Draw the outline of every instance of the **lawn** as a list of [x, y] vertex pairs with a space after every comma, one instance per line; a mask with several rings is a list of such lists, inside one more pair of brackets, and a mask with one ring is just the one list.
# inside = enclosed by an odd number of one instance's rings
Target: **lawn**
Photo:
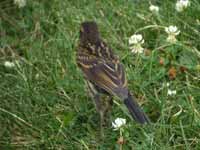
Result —
[[[176, 0], [163, 1], [151, 0], [152, 4], [159, 6], [159, 12], [153, 12], [149, 11], [150, 1], [140, 0], [95, 0], [29, 0], [24, 7], [19, 7], [10, 0], [0, 0], [0, 146], [0, 150], [31, 149], [57, 149], [78, 150], [82, 149], [101, 150], [120, 149], [119, 139], [119, 131], [114, 131], [110, 123], [105, 129], [105, 137], [100, 137], [100, 125], [99, 116], [95, 109], [91, 98], [89, 97], [82, 73], [78, 68], [75, 59], [79, 36], [80, 24], [84, 21], [96, 21], [103, 39], [111, 46], [120, 59], [126, 69], [129, 89], [135, 96], [138, 102], [151, 120], [151, 125], [140, 125], [133, 121], [124, 106], [116, 97], [111, 116], [112, 121], [119, 117], [125, 118], [127, 122], [123, 129], [123, 149], [146, 150], [152, 149], [165, 150], [177, 149], [200, 150], [200, 14], [200, 0], [191, 0], [190, 5], [181, 12], [175, 11]], [[142, 53], [132, 53], [128, 40], [134, 34], [142, 34], [144, 42], [141, 46], [146, 50]], [[180, 32], [176, 37], [177, 41], [173, 43], [167, 42], [168, 33], [164, 30], [171, 25], [176, 27]], [[11, 62], [15, 66], [6, 66], [5, 62]]]

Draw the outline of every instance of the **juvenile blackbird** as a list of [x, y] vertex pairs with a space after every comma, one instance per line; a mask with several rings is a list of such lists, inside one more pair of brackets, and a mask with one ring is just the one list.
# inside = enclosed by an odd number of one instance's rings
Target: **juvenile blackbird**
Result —
[[[149, 120], [145, 113], [142, 111], [140, 107], [130, 93], [127, 87], [127, 82], [123, 66], [120, 62], [118, 57], [114, 54], [112, 50], [101, 38], [98, 29], [97, 24], [91, 21], [89, 22], [84, 22], [81, 24], [79, 44], [78, 46], [76, 59], [79, 67], [83, 73], [91, 94], [95, 102], [97, 111], [100, 113], [101, 125], [103, 125], [105, 120], [104, 114], [108, 112], [111, 107], [112, 101], [112, 97], [115, 96], [119, 97], [123, 102], [125, 104], [134, 120], [142, 124], [149, 123]], [[111, 98], [105, 104], [105, 99], [102, 98], [103, 95], [107, 95]]]

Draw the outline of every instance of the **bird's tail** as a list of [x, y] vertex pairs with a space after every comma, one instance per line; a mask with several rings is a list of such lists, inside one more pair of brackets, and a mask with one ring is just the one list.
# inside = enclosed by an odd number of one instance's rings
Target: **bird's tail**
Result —
[[137, 103], [133, 98], [130, 93], [129, 91], [128, 94], [128, 99], [127, 97], [124, 101], [124, 103], [128, 109], [130, 113], [133, 118], [133, 119], [142, 124], [149, 123], [150, 123], [150, 121], [146, 114], [145, 114]]

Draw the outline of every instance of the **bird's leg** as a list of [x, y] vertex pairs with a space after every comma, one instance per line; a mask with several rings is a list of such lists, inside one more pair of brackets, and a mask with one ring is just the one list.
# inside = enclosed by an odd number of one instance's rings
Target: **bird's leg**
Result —
[[102, 101], [101, 96], [98, 92], [93, 85], [93, 84], [88, 81], [87, 84], [89, 88], [90, 95], [91, 95], [94, 101], [96, 109], [100, 116], [100, 129], [101, 135], [103, 138], [104, 134], [104, 128], [103, 130], [104, 126], [104, 112], [102, 104], [103, 104]]
[[94, 96], [95, 104], [96, 108], [100, 115], [100, 121], [101, 135], [104, 136], [104, 127], [109, 125], [111, 118], [110, 120], [111, 109], [113, 104], [113, 100], [111, 96], [102, 97], [101, 95], [97, 94]]
[[109, 96], [108, 103], [108, 109], [111, 110], [113, 105], [113, 97], [111, 96]]
[[113, 103], [113, 99], [112, 96], [111, 96], [107, 97], [107, 98], [105, 102], [105, 106], [102, 108], [104, 108], [103, 112], [104, 110], [103, 114], [104, 112], [104, 121], [106, 125], [109, 125], [110, 124], [111, 116], [111, 112]]
[[104, 114], [105, 116], [104, 110], [102, 105], [103, 103], [102, 102], [99, 94], [96, 94], [94, 97], [94, 98], [96, 109], [100, 116], [100, 128], [101, 136], [104, 137], [104, 132], [105, 120], [104, 116], [105, 118]]

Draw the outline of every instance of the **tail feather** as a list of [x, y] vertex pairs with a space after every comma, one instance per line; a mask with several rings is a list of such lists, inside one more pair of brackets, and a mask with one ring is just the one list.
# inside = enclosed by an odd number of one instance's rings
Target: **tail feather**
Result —
[[150, 123], [149, 119], [146, 114], [145, 114], [137, 103], [133, 98], [129, 92], [128, 94], [128, 99], [127, 97], [124, 101], [124, 103], [128, 109], [130, 113], [133, 118], [133, 119], [142, 124], [149, 123]]

